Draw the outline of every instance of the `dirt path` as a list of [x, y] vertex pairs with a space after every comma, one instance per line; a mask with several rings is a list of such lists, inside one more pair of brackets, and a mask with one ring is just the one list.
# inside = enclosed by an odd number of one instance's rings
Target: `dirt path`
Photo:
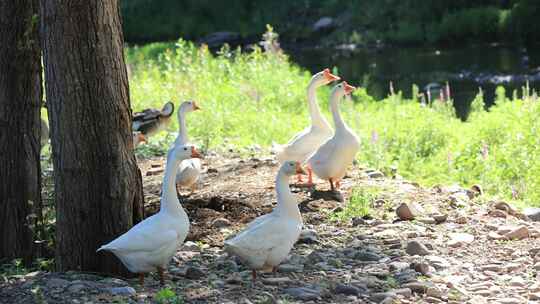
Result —
[[[170, 304], [177, 295], [186, 303], [531, 303], [540, 299], [540, 284], [536, 275], [540, 269], [539, 224], [525, 219], [519, 213], [503, 203], [487, 202], [475, 192], [457, 187], [437, 187], [425, 189], [404, 180], [380, 177], [377, 172], [354, 169], [344, 181], [342, 191], [347, 203], [352, 188], [369, 189], [377, 196], [372, 202], [370, 217], [336, 222], [335, 215], [347, 210], [346, 203], [313, 198], [324, 194], [294, 187], [304, 218], [305, 230], [287, 261], [280, 266], [277, 276], [265, 274], [255, 284], [251, 283], [249, 270], [220, 250], [224, 239], [233, 234], [256, 216], [269, 212], [275, 203], [273, 182], [277, 166], [272, 159], [249, 159], [210, 157], [205, 160], [205, 172], [199, 190], [192, 196], [182, 192], [183, 202], [191, 221], [191, 229], [186, 245], [180, 249], [170, 265], [168, 285], [172, 292], [168, 298]], [[134, 280], [120, 280], [79, 273], [36, 273], [5, 278], [0, 283], [0, 303], [154, 303], [160, 299], [155, 293], [162, 288], [150, 277], [143, 288]], [[141, 161], [149, 214], [159, 207], [163, 158]], [[401, 221], [395, 209], [405, 219], [409, 209], [415, 219]], [[328, 185], [320, 181], [317, 187], [326, 190]], [[167, 298], [163, 291], [160, 298]]]

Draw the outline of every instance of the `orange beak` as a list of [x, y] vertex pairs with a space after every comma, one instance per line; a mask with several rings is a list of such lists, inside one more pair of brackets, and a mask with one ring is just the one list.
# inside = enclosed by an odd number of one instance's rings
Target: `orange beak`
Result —
[[194, 148], [196, 147], [192, 147], [191, 150], [191, 157], [194, 158], [202, 158], [201, 154]]
[[340, 77], [332, 74], [328, 68], [327, 68], [323, 70], [323, 74], [325, 78], [326, 78], [328, 82], [331, 82], [336, 81], [340, 79]]
[[346, 81], [343, 82], [345, 94], [347, 95], [351, 93], [356, 89], [355, 87], [348, 84], [347, 83]]
[[192, 102], [193, 108], [194, 112], [196, 110], [200, 110], [200, 108], [195, 101]]
[[301, 162], [296, 162], [296, 174], [300, 174], [305, 175], [306, 173], [306, 172], [302, 167], [300, 163]]

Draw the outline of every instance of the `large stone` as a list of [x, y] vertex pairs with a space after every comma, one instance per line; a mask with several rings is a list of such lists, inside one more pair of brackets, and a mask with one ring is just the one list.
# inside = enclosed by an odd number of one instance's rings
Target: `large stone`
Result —
[[224, 218], [217, 218], [213, 220], [211, 224], [213, 228], [214, 227], [217, 228], [221, 228], [226, 227], [231, 225], [230, 221], [228, 219]]
[[540, 221], [540, 208], [526, 208], [523, 210], [523, 214], [529, 218], [531, 220], [536, 222]]
[[503, 235], [508, 239], [511, 240], [519, 240], [524, 239], [529, 237], [529, 231], [527, 227], [525, 226], [521, 226]]
[[367, 292], [367, 289], [362, 289], [356, 286], [339, 283], [335, 286], [334, 291], [334, 293], [337, 294], [353, 295], [357, 296], [363, 293]]
[[126, 287], [118, 287], [110, 288], [109, 291], [112, 295], [127, 296], [132, 296], [136, 294], [136, 293], [135, 289], [129, 286], [124, 286]]
[[206, 276], [206, 273], [199, 268], [197, 267], [196, 267], [191, 266], [187, 267], [185, 276], [187, 279], [196, 280], [200, 279]]
[[407, 244], [406, 253], [410, 255], [419, 255], [424, 256], [422, 255], [427, 255], [430, 253], [426, 246], [423, 244], [417, 241], [413, 241], [415, 240], [411, 241]]

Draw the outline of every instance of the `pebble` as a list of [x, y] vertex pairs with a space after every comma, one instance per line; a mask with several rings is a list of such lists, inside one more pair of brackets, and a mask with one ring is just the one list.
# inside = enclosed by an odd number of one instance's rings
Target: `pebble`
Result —
[[217, 218], [212, 221], [211, 225], [216, 228], [221, 228], [230, 226], [231, 224], [229, 220], [225, 218]]
[[370, 297], [370, 298], [373, 302], [380, 303], [384, 301], [389, 298], [392, 299], [394, 299], [398, 296], [393, 292], [380, 292], [376, 293], [373, 293]]
[[275, 285], [284, 284], [292, 282], [292, 281], [290, 278], [286, 277], [270, 277], [268, 278], [263, 278], [262, 281], [264, 284], [271, 285]]
[[382, 259], [382, 257], [381, 255], [371, 251], [367, 250], [359, 250], [354, 256], [355, 259], [362, 261], [378, 261]]
[[442, 303], [444, 302], [440, 299], [433, 297], [428, 297], [424, 298], [424, 301], [428, 303]]
[[302, 264], [294, 265], [296, 264], [283, 264], [278, 266], [278, 272], [283, 273], [299, 273], [303, 272], [304, 268], [304, 265]]
[[429, 275], [430, 271], [430, 267], [428, 263], [422, 262], [414, 262], [409, 266], [417, 272], [422, 274], [423, 275]]
[[199, 268], [191, 266], [188, 266], [186, 270], [185, 276], [187, 279], [196, 280], [200, 279], [206, 276], [206, 273]]
[[537, 293], [530, 293], [529, 296], [529, 300], [538, 301], [540, 300], [540, 292], [535, 292]]
[[383, 178], [384, 176], [384, 174], [382, 172], [378, 171], [369, 171], [371, 172], [367, 172], [368, 177], [372, 179], [376, 179]]
[[306, 301], [310, 301], [317, 300], [321, 297], [321, 293], [320, 289], [316, 288], [300, 287], [296, 287], [292, 288], [288, 288], [284, 290], [284, 293], [289, 295], [298, 300]]
[[504, 233], [505, 238], [512, 240], [521, 240], [527, 238], [529, 235], [529, 231], [527, 227], [525, 226], [521, 226], [517, 228], [505, 234]]
[[367, 292], [367, 289], [362, 289], [356, 286], [339, 283], [335, 286], [334, 291], [334, 293], [337, 294], [353, 295], [357, 296], [363, 293]]
[[196, 252], [200, 251], [200, 249], [198, 245], [194, 242], [190, 241], [186, 241], [181, 247], [180, 250], [183, 251], [192, 251]]
[[450, 233], [449, 235], [450, 239], [447, 244], [450, 247], [459, 247], [463, 245], [472, 243], [474, 240], [474, 236], [470, 234], [466, 233]]
[[392, 290], [392, 292], [398, 295], [402, 296], [406, 298], [408, 298], [412, 296], [412, 290], [409, 288], [399, 288], [401, 289], [396, 289]]
[[136, 293], [135, 289], [129, 286], [126, 286], [122, 287], [114, 287], [109, 289], [109, 291], [112, 295], [127, 296], [134, 296]]
[[502, 210], [496, 209], [489, 211], [489, 215], [493, 217], [504, 218], [505, 218], [507, 217], [507, 213]]
[[433, 218], [436, 222], [438, 224], [445, 222], [447, 220], [448, 216], [447, 214], [436, 214], [431, 216], [433, 217]]
[[426, 246], [418, 241], [413, 241], [415, 240], [408, 242], [406, 250], [406, 253], [410, 255], [420, 255], [422, 256], [427, 255], [430, 253]]
[[419, 215], [420, 215], [421, 211], [421, 207], [417, 204], [413, 203], [407, 204], [408, 203], [403, 203], [396, 209], [396, 213], [399, 219], [407, 221], [412, 220]]
[[74, 283], [76, 284], [71, 284], [67, 289], [68, 292], [74, 293], [78, 293], [89, 287], [86, 284], [82, 283]]
[[318, 243], [318, 238], [317, 233], [315, 230], [309, 229], [304, 229], [300, 234], [299, 238], [297, 242], [298, 243], [303, 244], [301, 243], [307, 244], [311, 244]]

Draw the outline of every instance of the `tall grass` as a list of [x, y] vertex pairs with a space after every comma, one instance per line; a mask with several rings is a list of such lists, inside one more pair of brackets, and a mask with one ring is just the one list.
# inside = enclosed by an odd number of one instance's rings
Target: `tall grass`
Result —
[[[535, 94], [528, 88], [508, 99], [503, 88], [498, 90], [496, 103], [488, 112], [484, 108], [484, 101], [481, 92], [474, 101], [469, 121], [463, 122], [456, 118], [451, 102], [436, 100], [426, 106], [413, 99], [404, 98], [399, 92], [377, 102], [362, 89], [355, 91], [353, 102], [343, 101], [341, 108], [344, 117], [361, 138], [361, 148], [357, 159], [364, 165], [381, 169], [397, 168], [399, 174], [427, 185], [438, 183], [459, 183], [466, 186], [478, 183], [490, 194], [522, 201], [528, 204], [538, 204], [540, 200], [540, 122], [540, 107]], [[159, 107], [167, 100], [173, 100], [177, 106], [183, 100], [194, 99], [204, 110], [188, 115], [189, 132], [193, 140], [204, 147], [216, 150], [257, 145], [267, 147], [274, 141], [282, 143], [309, 124], [306, 102], [306, 87], [310, 77], [309, 73], [289, 62], [286, 55], [267, 53], [257, 49], [248, 54], [235, 50], [224, 49], [215, 57], [204, 47], [199, 48], [181, 40], [157, 56], [144, 47], [127, 50], [128, 60], [133, 69], [130, 81], [133, 110], [149, 107]], [[172, 123], [169, 132], [151, 140], [156, 151], [164, 150], [172, 140], [178, 124]], [[319, 102], [328, 118], [328, 103], [329, 87], [318, 90]]]

